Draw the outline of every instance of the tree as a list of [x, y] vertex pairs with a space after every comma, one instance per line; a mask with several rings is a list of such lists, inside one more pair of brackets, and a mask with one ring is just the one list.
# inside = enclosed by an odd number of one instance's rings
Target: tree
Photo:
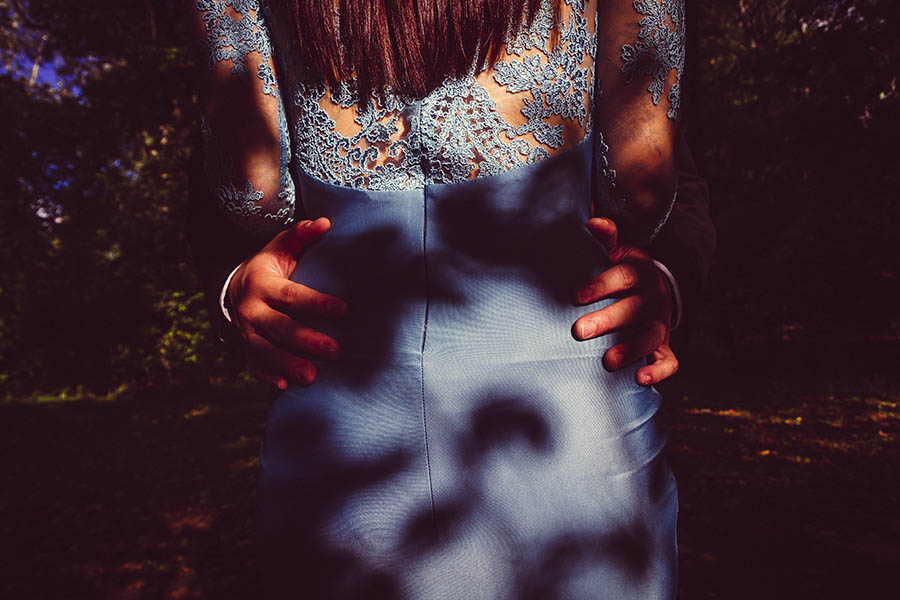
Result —
[[855, 336], [900, 333], [900, 272], [894, 227], [900, 214], [897, 193], [900, 154], [893, 150], [900, 128], [896, 65], [900, 63], [900, 41], [894, 28], [900, 14], [897, 3], [880, 0], [803, 1], [731, 0], [696, 8], [699, 54], [694, 60], [698, 86], [691, 98], [691, 131], [704, 156], [703, 164], [713, 184], [720, 238], [720, 274], [734, 310], [731, 321], [742, 331], [782, 335], [786, 329]]
[[210, 366], [216, 356], [204, 334], [206, 327], [182, 232], [187, 205], [188, 169], [194, 126], [191, 53], [184, 42], [180, 3], [122, 2], [102, 1], [79, 6], [76, 10], [62, 1], [23, 1], [0, 3], [5, 16], [0, 46], [6, 71], [0, 78], [3, 147], [2, 248], [4, 263], [11, 266], [0, 275], [0, 305], [2, 309], [2, 371], [10, 384], [35, 388], [87, 385], [100, 390], [130, 381], [163, 382], [182, 379], [196, 365]]

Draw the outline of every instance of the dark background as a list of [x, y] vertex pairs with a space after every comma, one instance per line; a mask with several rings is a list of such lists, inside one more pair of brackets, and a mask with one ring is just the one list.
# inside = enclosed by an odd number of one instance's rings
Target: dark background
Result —
[[[260, 434], [269, 400], [265, 390], [235, 369], [215, 344], [183, 234], [197, 116], [184, 21], [176, 0], [0, 1], [0, 396], [0, 541], [0, 596], [14, 598], [212, 598], [257, 596], [252, 504]], [[690, 35], [683, 126], [710, 188], [720, 245], [708, 286], [680, 352], [682, 371], [663, 386], [673, 461], [680, 488], [681, 598], [868, 598], [897, 588], [891, 576], [900, 568], [900, 456], [900, 253], [897, 249], [900, 106], [898, 86], [900, 4], [892, 0], [724, 0], [689, 4]]]

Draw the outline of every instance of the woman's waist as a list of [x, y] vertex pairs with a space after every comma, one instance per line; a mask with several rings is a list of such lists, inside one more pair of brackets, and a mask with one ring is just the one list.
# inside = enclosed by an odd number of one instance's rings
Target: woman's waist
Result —
[[575, 306], [569, 300], [551, 296], [537, 285], [527, 282], [502, 279], [480, 278], [463, 287], [438, 290], [431, 286], [411, 290], [408, 284], [401, 294], [395, 294], [388, 289], [356, 289], [350, 293], [340, 294], [347, 302], [349, 311], [340, 321], [308, 320], [307, 324], [338, 341], [343, 359], [388, 364], [414, 364], [422, 355], [477, 364], [498, 364], [589, 357], [598, 359], [615, 341], [615, 336], [606, 336], [586, 341], [577, 341], [572, 334], [572, 326], [576, 319], [587, 311], [599, 308], [601, 303], [588, 308]]
[[[451, 245], [437, 235], [419, 241], [392, 235], [378, 229], [355, 237], [327, 236], [301, 258], [292, 279], [319, 291], [340, 297], [348, 304], [349, 312], [343, 322], [311, 323], [314, 327], [336, 338], [341, 345], [343, 354], [395, 361], [395, 356], [439, 348], [443, 351], [463, 352], [476, 347], [487, 355], [510, 356], [511, 348], [551, 356], [576, 356], [585, 354], [588, 343], [574, 341], [570, 327], [588, 308], [575, 306], [571, 299], [573, 288], [604, 269], [609, 260], [582, 226], [544, 245], [538, 237], [490, 238], [476, 235]], [[607, 343], [596, 344], [599, 352]]]

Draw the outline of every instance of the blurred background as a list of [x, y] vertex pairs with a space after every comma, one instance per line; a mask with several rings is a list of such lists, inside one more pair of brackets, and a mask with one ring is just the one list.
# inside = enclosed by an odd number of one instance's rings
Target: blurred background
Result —
[[[184, 0], [0, 0], [0, 462], [0, 596], [12, 598], [254, 598], [259, 594], [252, 529], [258, 446], [269, 398], [216, 344], [185, 240], [191, 161], [198, 124], [192, 77], [194, 55], [185, 40]], [[893, 0], [723, 0], [713, 3], [691, 2], [683, 127], [710, 188], [720, 247], [701, 306], [680, 349], [681, 371], [662, 387], [681, 504], [679, 536], [682, 598], [836, 598], [881, 596], [900, 566], [900, 367], [900, 201], [899, 4]]]

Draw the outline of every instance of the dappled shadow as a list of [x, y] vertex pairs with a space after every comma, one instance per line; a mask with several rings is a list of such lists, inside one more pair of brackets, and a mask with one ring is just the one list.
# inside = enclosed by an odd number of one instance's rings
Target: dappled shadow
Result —
[[260, 486], [260, 516], [261, 555], [267, 598], [293, 597], [300, 589], [306, 598], [397, 598], [399, 591], [392, 575], [371, 566], [349, 546], [343, 546], [328, 538], [329, 529], [358, 526], [352, 519], [359, 514], [342, 515], [343, 509], [356, 494], [398, 475], [410, 468], [410, 448], [390, 447], [365, 459], [342, 459], [340, 449], [334, 445], [332, 424], [321, 418], [306, 415], [291, 424], [291, 438], [281, 441], [278, 453], [295, 457], [292, 461], [300, 471], [264, 472]]
[[517, 443], [532, 451], [541, 453], [552, 452], [551, 426], [545, 415], [546, 408], [541, 409], [532, 397], [526, 400], [506, 397], [494, 397], [488, 396], [472, 414], [469, 425], [459, 442], [459, 456], [464, 465], [475, 465], [483, 456], [492, 450]]
[[609, 534], [593, 534], [586, 532], [563, 535], [547, 544], [540, 555], [537, 564], [530, 565], [519, 574], [516, 597], [522, 600], [554, 600], [572, 596], [567, 587], [570, 581], [579, 577], [604, 563], [611, 562], [631, 580], [639, 583], [646, 575], [651, 566], [653, 552], [652, 537], [643, 525], [635, 524], [629, 527], [623, 527]]
[[[588, 166], [580, 146], [524, 169], [489, 178], [474, 180], [450, 186], [439, 186], [429, 193], [434, 194], [434, 215], [430, 217], [441, 243], [447, 250], [447, 260], [451, 265], [480, 264], [488, 268], [498, 267], [511, 270], [505, 277], [521, 278], [561, 306], [570, 306], [574, 284], [584, 282], [608, 262], [605, 252], [585, 229], [590, 207]], [[444, 256], [428, 260], [439, 264]]]
[[[323, 212], [334, 220], [332, 230], [314, 247], [302, 257], [292, 278], [314, 289], [340, 297], [348, 303], [348, 315], [339, 321], [329, 321], [304, 318], [304, 323], [335, 338], [341, 347], [341, 361], [353, 361], [352, 368], [344, 369], [344, 381], [360, 387], [368, 384], [394, 362], [407, 361], [421, 350], [422, 330], [426, 292], [425, 266], [421, 251], [421, 233], [418, 240], [397, 225], [366, 225], [365, 217], [350, 209], [335, 213]], [[459, 302], [459, 295], [452, 290], [432, 284], [428, 289], [429, 299], [434, 302]]]

